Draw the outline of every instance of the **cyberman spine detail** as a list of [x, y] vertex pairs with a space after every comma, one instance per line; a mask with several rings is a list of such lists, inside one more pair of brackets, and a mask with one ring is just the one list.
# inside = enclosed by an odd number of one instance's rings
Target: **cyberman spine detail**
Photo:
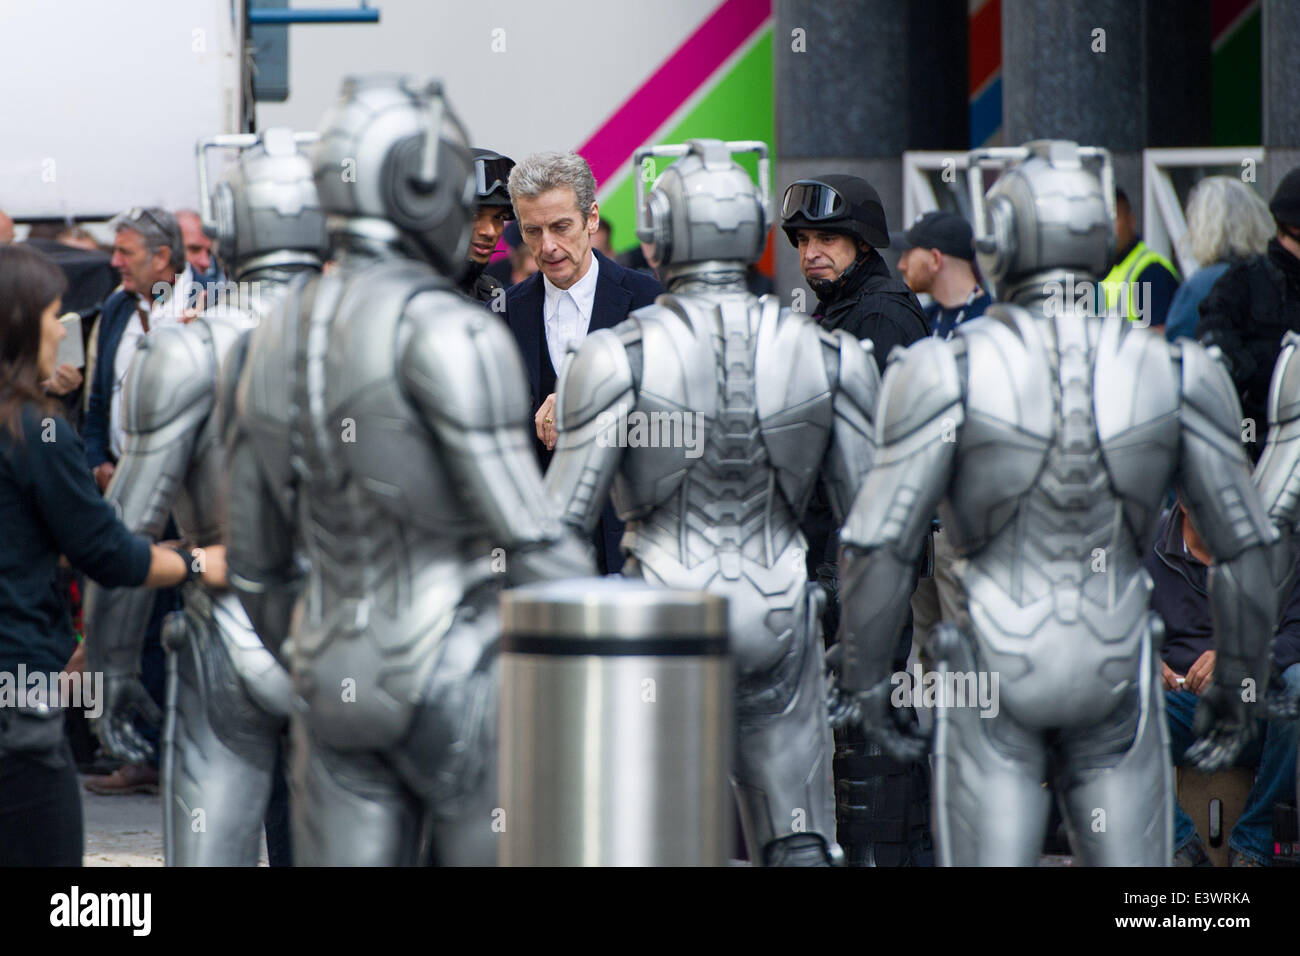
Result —
[[[684, 146], [655, 148], [654, 154], [682, 157], [662, 175], [642, 210], [641, 238], [654, 242], [669, 292], [613, 329], [592, 332], [566, 361], [558, 391], [559, 440], [546, 477], [547, 489], [563, 503], [565, 522], [589, 533], [611, 491], [619, 516], [626, 521], [624, 574], [669, 587], [706, 590], [729, 597], [732, 652], [737, 662], [738, 740], [733, 779], [751, 859], [758, 864], [827, 864], [835, 853], [835, 820], [819, 623], [822, 593], [808, 582], [798, 517], [819, 478], [825, 477], [836, 512], [843, 515], [873, 457], [871, 414], [879, 378], [869, 352], [850, 336], [825, 332], [769, 297], [759, 300], [744, 290], [745, 266], [760, 254], [767, 221], [765, 201], [730, 152], [756, 148], [766, 194], [766, 150], [762, 145], [696, 140]], [[677, 441], [625, 442], [629, 424], [682, 426]]]
[[[195, 582], [185, 588], [185, 612], [170, 617], [163, 633], [167, 656], [166, 708], [161, 759], [165, 858], [168, 865], [256, 865], [278, 740], [289, 712], [289, 676], [264, 648], [234, 592], [212, 592]], [[200, 547], [224, 543], [224, 454], [219, 428], [218, 397], [221, 365], [257, 321], [257, 314], [220, 302], [188, 324], [163, 328], [142, 339], [127, 378], [125, 404], [127, 447], [108, 492], [130, 528], [158, 539], [171, 513], [187, 542]], [[200, 181], [203, 185], [205, 222], [240, 283], [257, 291], [253, 303], [273, 300], [292, 273], [317, 268], [325, 251], [325, 233], [308, 167], [290, 130], [271, 129], [258, 136], [219, 137], [199, 144]], [[140, 760], [148, 753], [129, 723], [133, 706], [144, 693], [138, 682], [140, 648], [153, 599], [147, 589], [104, 590], [92, 585], [87, 594], [88, 651], [93, 669], [104, 669], [110, 693], [100, 732], [110, 750], [128, 759]], [[212, 146], [243, 147], [244, 152], [217, 188], [221, 213], [214, 224], [206, 187], [205, 149]]]
[[[258, 328], [242, 369], [231, 428], [232, 508], [228, 561], [233, 583], [254, 615], [291, 623], [289, 642], [275, 650], [291, 664], [294, 689], [305, 709], [294, 714], [293, 819], [295, 861], [305, 865], [414, 864], [430, 840], [439, 863], [494, 863], [497, 594], [504, 583], [590, 574], [591, 566], [560, 523], [545, 495], [524, 424], [530, 413], [524, 375], [512, 338], [497, 318], [454, 291], [453, 280], [464, 264], [473, 187], [472, 162], [462, 131], [435, 84], [419, 89], [403, 78], [365, 77], [346, 80], [341, 100], [327, 118], [312, 159], [338, 256], [335, 272], [296, 285], [279, 310]], [[344, 157], [357, 162], [356, 179], [344, 182], [337, 173]]]
[[[1243, 681], [1259, 679], [1277, 602], [1265, 582], [1275, 539], [1253, 488], [1239, 437], [1239, 407], [1227, 372], [1196, 342], [1169, 345], [1115, 317], [1099, 318], [1048, 305], [1053, 281], [1067, 274], [1099, 275], [1110, 241], [1109, 157], [1068, 143], [1042, 142], [1009, 152], [1019, 161], [990, 191], [993, 238], [985, 236], [981, 202], [976, 201], [980, 262], [1012, 301], [961, 327], [953, 341], [923, 340], [889, 363], [877, 412], [881, 446], [841, 535], [844, 662], [841, 689], [855, 695], [869, 734], [898, 757], [919, 757], [922, 745], [902, 732], [889, 710], [889, 662], [907, 610], [907, 582], [936, 506], [962, 557], [969, 612], [959, 629], [939, 629], [930, 651], [944, 684], [982, 674], [999, 676], [997, 714], [951, 704], [936, 710], [934, 820], [939, 860], [944, 865], [1033, 865], [1043, 841], [1050, 779], [1058, 791], [1075, 850], [1089, 865], [1168, 865], [1172, 851], [1171, 771], [1159, 673], [1160, 623], [1148, 610], [1149, 581], [1139, 556], [1171, 480], [1216, 559], [1210, 586], [1219, 656], [1213, 685], [1203, 694], [1192, 755], [1208, 768], [1231, 761], [1249, 733]], [[1103, 163], [1101, 182], [1082, 165], [1092, 155]]]

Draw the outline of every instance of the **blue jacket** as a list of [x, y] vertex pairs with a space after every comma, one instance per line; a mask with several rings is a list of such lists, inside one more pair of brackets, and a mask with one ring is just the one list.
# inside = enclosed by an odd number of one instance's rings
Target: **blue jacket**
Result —
[[113, 385], [115, 354], [127, 325], [134, 312], [137, 301], [136, 296], [119, 289], [105, 301], [98, 326], [95, 367], [90, 385], [90, 395], [82, 429], [88, 467], [92, 469], [109, 460], [111, 430], [109, 426], [109, 416]]
[[[532, 407], [537, 409], [547, 396], [541, 393], [541, 351], [544, 341], [544, 311], [545, 295], [542, 276], [539, 271], [506, 291], [505, 319], [519, 348], [533, 398]], [[612, 327], [624, 321], [631, 311], [653, 303], [656, 297], [664, 291], [660, 283], [652, 276], [628, 269], [593, 250], [599, 264], [589, 332]], [[619, 543], [625, 528], [608, 502], [601, 517], [599, 530], [604, 542], [605, 565], [601, 571], [615, 574], [623, 564]], [[541, 442], [537, 441], [539, 463], [544, 464], [550, 460]]]
[[[1154, 584], [1150, 608], [1162, 618], [1167, 631], [1161, 657], [1177, 674], [1184, 674], [1203, 652], [1214, 648], [1213, 626], [1207, 588], [1208, 567], [1183, 550], [1182, 515], [1175, 507], [1164, 515], [1158, 525], [1154, 545], [1142, 561]], [[1300, 575], [1284, 607], [1272, 652], [1272, 658], [1279, 672], [1300, 661]]]
[[1171, 303], [1166, 317], [1165, 334], [1168, 341], [1172, 342], [1181, 337], [1194, 338], [1197, 324], [1200, 318], [1199, 306], [1217, 280], [1229, 267], [1230, 263], [1223, 261], [1204, 266], [1190, 275], [1179, 287]]

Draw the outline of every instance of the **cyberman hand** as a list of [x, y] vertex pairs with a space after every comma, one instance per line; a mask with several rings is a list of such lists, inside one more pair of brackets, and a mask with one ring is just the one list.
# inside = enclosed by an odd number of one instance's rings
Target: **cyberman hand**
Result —
[[161, 723], [162, 714], [141, 683], [138, 675], [105, 673], [103, 689], [104, 702], [102, 715], [95, 722], [95, 731], [106, 751], [115, 757], [132, 764], [144, 763], [154, 756], [154, 748], [139, 733], [134, 725], [134, 716], [138, 713], [148, 723], [155, 726]]
[[829, 719], [832, 727], [838, 728], [854, 723], [860, 725], [869, 741], [876, 743], [890, 757], [902, 763], [918, 761], [927, 754], [929, 746], [928, 736], [916, 726], [907, 709], [894, 707], [891, 702], [892, 688], [890, 679], [882, 680], [869, 691], [851, 692], [840, 685], [840, 672], [842, 661], [842, 646], [838, 643], [828, 650], [826, 657], [829, 678], [828, 695]]
[[838, 729], [861, 720], [857, 701], [854, 695], [843, 690], [840, 685], [840, 677], [843, 653], [841, 643], [836, 643], [827, 650], [825, 657], [827, 677], [827, 698], [829, 722], [833, 728]]
[[1204, 773], [1211, 773], [1232, 765], [1256, 733], [1255, 713], [1261, 709], [1246, 703], [1242, 681], [1233, 680], [1221, 665], [1210, 685], [1201, 696], [1193, 722], [1192, 733], [1196, 739], [1184, 757]]

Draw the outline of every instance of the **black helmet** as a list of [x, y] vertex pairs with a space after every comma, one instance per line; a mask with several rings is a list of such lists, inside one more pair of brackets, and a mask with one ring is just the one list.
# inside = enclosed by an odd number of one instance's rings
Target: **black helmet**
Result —
[[812, 179], [799, 180], [786, 188], [781, 207], [782, 227], [792, 245], [797, 246], [796, 229], [807, 228], [852, 235], [873, 248], [886, 248], [890, 246], [887, 222], [879, 196], [873, 187], [863, 179], [855, 176], [834, 174]]
[[509, 176], [515, 164], [511, 159], [490, 150], [475, 147], [472, 151], [474, 156], [476, 191], [476, 202], [478, 206], [504, 206], [509, 210], [510, 218], [514, 218], [512, 205], [507, 186]]
[[1270, 211], [1279, 225], [1300, 226], [1300, 167], [1296, 167], [1287, 173], [1276, 189], [1269, 205]]

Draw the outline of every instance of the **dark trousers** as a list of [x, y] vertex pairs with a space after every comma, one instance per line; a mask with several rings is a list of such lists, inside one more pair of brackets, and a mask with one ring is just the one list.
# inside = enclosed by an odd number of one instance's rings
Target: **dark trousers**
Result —
[[282, 736], [278, 744], [272, 781], [272, 788], [264, 820], [268, 854], [268, 864], [272, 867], [292, 867], [291, 833], [289, 809], [289, 791], [286, 776], [285, 747], [287, 740]]
[[45, 866], [78, 867], [82, 865], [84, 833], [80, 790], [74, 758], [68, 741], [64, 738], [60, 744], [61, 766], [55, 768], [26, 756], [14, 755], [0, 756], [0, 866]]

